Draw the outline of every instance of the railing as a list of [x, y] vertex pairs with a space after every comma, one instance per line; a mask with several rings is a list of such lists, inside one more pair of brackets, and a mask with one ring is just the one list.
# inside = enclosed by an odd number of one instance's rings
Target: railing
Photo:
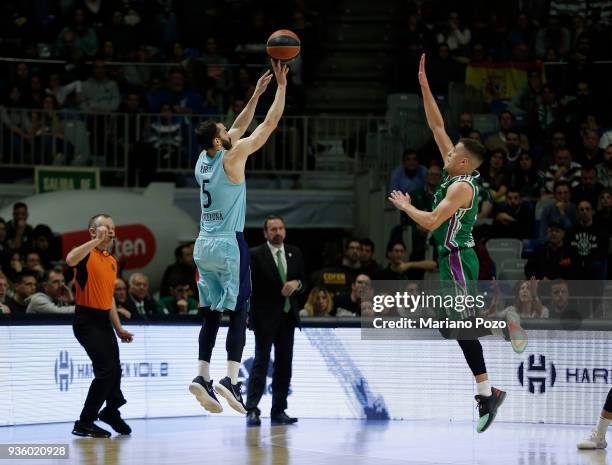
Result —
[[[0, 107], [0, 119], [2, 127], [0, 134], [0, 162], [4, 167], [23, 168], [43, 164], [79, 166], [94, 166], [123, 175], [125, 185], [139, 184], [160, 173], [185, 174], [191, 175], [195, 162], [200, 152], [194, 130], [200, 122], [210, 119], [223, 122], [229, 128], [234, 117], [219, 115], [140, 114], [113, 113], [91, 113], [64, 110], [48, 112], [33, 110]], [[283, 116], [277, 129], [260, 151], [249, 159], [247, 170], [250, 174], [273, 175], [298, 175], [313, 171], [350, 175], [363, 168], [371, 168], [389, 157], [397, 158], [402, 154], [386, 145], [384, 135], [385, 119], [378, 117], [329, 116]], [[264, 119], [258, 116], [254, 118], [247, 135]]]

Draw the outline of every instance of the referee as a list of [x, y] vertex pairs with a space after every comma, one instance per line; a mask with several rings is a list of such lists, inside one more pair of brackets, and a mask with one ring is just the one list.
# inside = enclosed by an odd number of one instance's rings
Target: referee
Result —
[[[73, 267], [75, 272], [76, 304], [73, 328], [74, 334], [92, 361], [94, 376], [80, 418], [75, 422], [72, 434], [79, 436], [94, 437], [110, 437], [112, 433], [97, 426], [94, 421], [98, 419], [108, 424], [119, 434], [131, 434], [131, 429], [121, 417], [118, 408], [127, 403], [120, 389], [121, 371], [118, 345], [112, 328], [123, 342], [132, 342], [133, 335], [122, 328], [118, 315], [114, 299], [114, 285], [117, 273], [117, 262], [111, 252], [115, 237], [115, 228], [112, 218], [106, 214], [98, 214], [91, 218], [88, 226], [91, 240], [71, 250], [66, 257], [67, 266]], [[100, 410], [105, 401], [106, 407]]]

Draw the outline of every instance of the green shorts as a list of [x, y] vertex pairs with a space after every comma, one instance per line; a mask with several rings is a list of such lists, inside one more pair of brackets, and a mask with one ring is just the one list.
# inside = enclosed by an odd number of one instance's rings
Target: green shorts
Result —
[[[438, 309], [438, 318], [448, 318], [452, 320], [461, 320], [471, 318], [478, 316], [482, 308], [470, 303], [474, 302], [477, 295], [477, 283], [479, 271], [479, 261], [475, 251], [471, 248], [464, 249], [456, 249], [445, 255], [440, 255], [439, 259], [440, 283], [440, 295], [447, 299], [449, 295], [454, 298], [457, 305], [453, 306], [447, 306]], [[472, 299], [465, 299], [466, 296], [472, 296]], [[467, 302], [462, 306], [461, 301]]]

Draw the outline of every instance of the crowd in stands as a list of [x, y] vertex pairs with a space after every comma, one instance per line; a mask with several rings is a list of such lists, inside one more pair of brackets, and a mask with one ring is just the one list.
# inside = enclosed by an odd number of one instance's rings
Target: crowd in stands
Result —
[[[353, 317], [373, 315], [372, 298], [374, 292], [392, 295], [399, 291], [418, 296], [427, 280], [436, 281], [437, 262], [431, 258], [414, 257], [422, 252], [415, 247], [408, 257], [405, 243], [394, 232], [386, 248], [387, 265], [383, 266], [374, 259], [375, 243], [369, 239], [347, 239], [343, 248], [334, 240], [326, 242], [323, 248], [323, 268], [310, 271], [300, 317]], [[608, 302], [601, 299], [603, 284], [601, 276], [588, 282], [602, 282], [601, 288], [585, 285], [591, 293], [588, 297], [595, 304], [586, 311], [585, 301], [578, 307], [569, 281], [563, 278], [585, 279], [568, 271], [578, 269], [582, 273], [600, 271], [590, 268], [588, 257], [577, 258], [571, 253], [572, 247], [586, 247], [590, 233], [586, 234], [587, 238], [571, 233], [572, 242], [564, 243], [565, 230], [559, 221], [548, 225], [548, 240], [532, 252], [526, 267], [526, 280], [518, 280], [511, 290], [499, 290], [509, 283], [495, 281], [495, 267], [481, 241], [476, 248], [481, 266], [481, 280], [491, 280], [493, 300], [487, 306], [487, 314], [498, 318], [512, 309], [525, 318], [562, 318], [574, 322], [584, 318], [606, 316]], [[30, 226], [27, 205], [19, 201], [14, 206], [12, 219], [7, 222], [0, 218], [0, 315], [14, 316], [71, 314], [75, 312], [73, 274], [60, 256], [61, 240], [45, 225]], [[194, 243], [182, 243], [175, 248], [175, 262], [166, 267], [158, 292], [152, 292], [148, 276], [140, 272], [126, 272], [124, 262], [119, 261], [119, 273], [115, 283], [115, 300], [120, 314], [125, 320], [138, 321], [163, 318], [174, 315], [203, 315], [197, 299], [196, 269], [193, 257]], [[584, 222], [593, 216], [587, 201], [581, 201], [577, 216], [584, 220], [579, 231], [591, 227]], [[399, 316], [407, 316], [405, 308], [396, 308]], [[567, 256], [562, 250], [571, 251]]]

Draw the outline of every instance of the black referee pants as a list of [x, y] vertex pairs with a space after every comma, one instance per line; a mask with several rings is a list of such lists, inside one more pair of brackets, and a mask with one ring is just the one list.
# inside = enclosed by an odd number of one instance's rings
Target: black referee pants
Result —
[[77, 307], [73, 324], [73, 329], [75, 336], [87, 353], [92, 362], [94, 376], [79, 420], [89, 424], [96, 420], [99, 412], [105, 401], [107, 409], [116, 410], [127, 402], [120, 389], [121, 375], [121, 369], [118, 343], [110, 320], [108, 311]]

